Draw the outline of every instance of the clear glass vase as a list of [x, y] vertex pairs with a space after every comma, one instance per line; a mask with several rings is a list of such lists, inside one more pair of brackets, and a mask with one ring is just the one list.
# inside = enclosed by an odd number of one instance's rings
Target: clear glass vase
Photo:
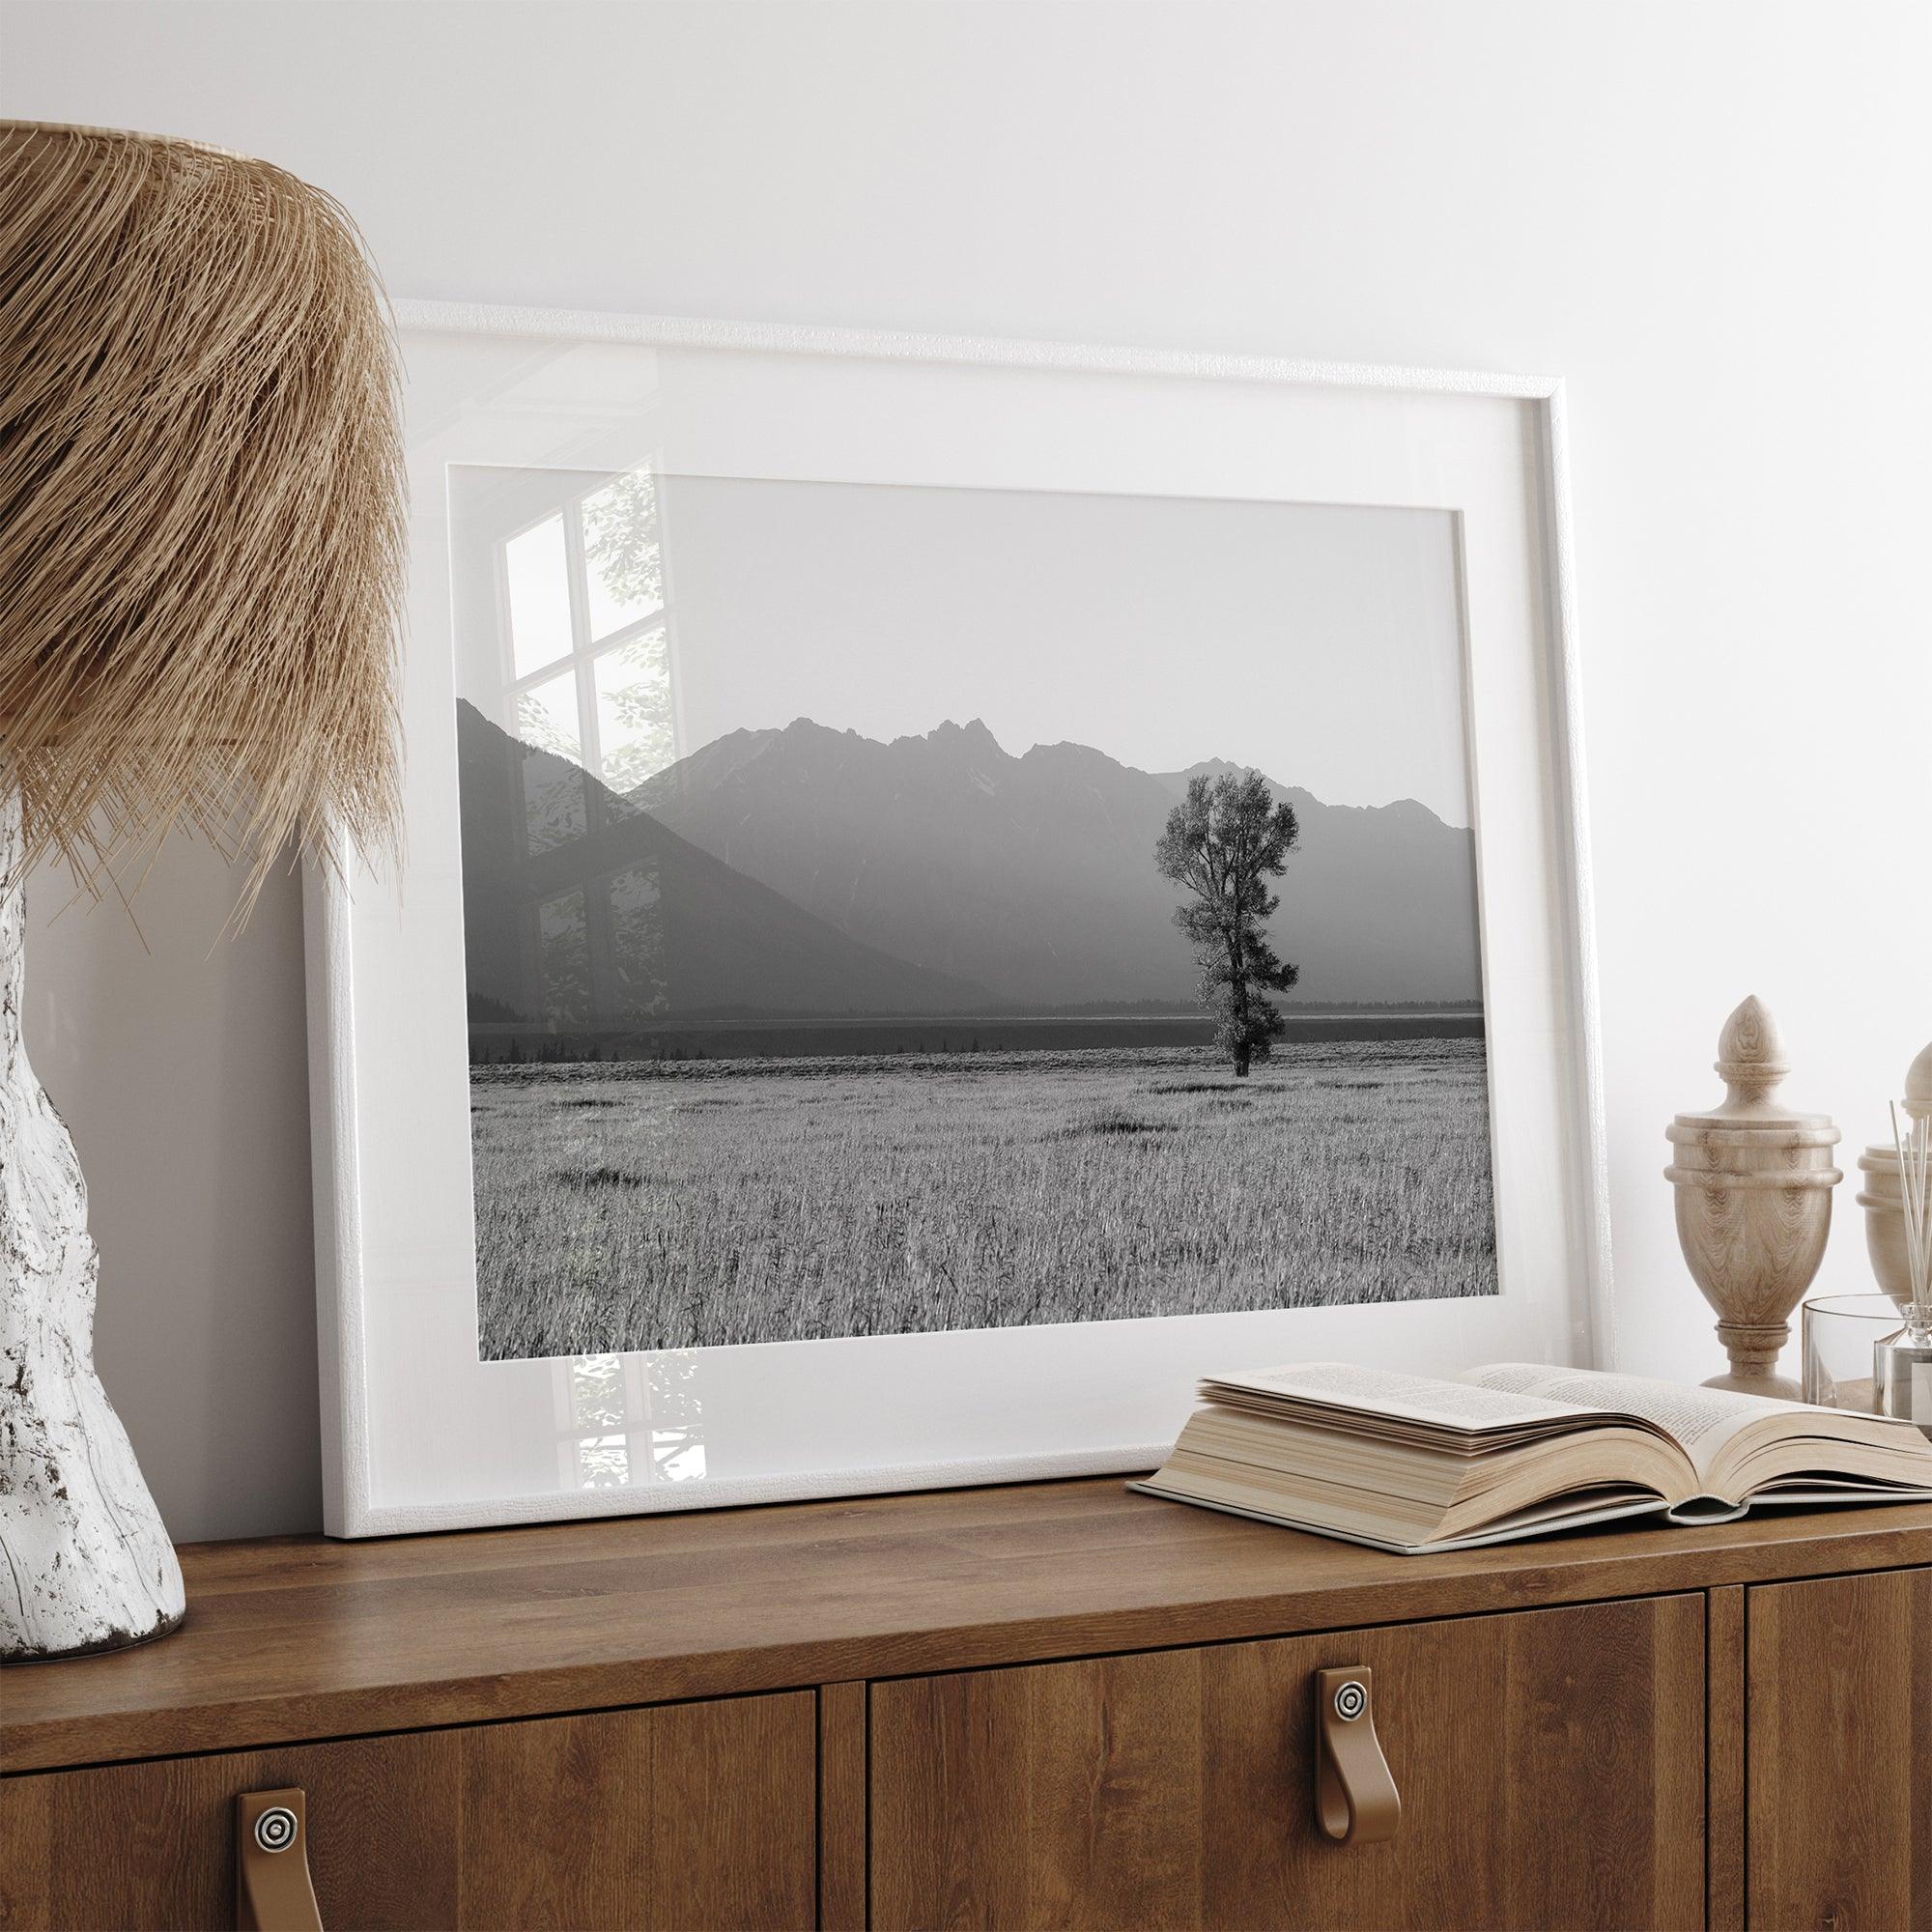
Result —
[[1802, 1384], [1804, 1401], [1827, 1406], [1869, 1413], [1876, 1409], [1875, 1346], [1897, 1339], [1902, 1333], [1901, 1310], [1889, 1296], [1880, 1293], [1822, 1295], [1804, 1303], [1802, 1313]]
[[1895, 1335], [1873, 1343], [1874, 1407], [1877, 1412], [1912, 1421], [1932, 1438], [1932, 1311], [1919, 1303], [1908, 1302], [1898, 1311], [1902, 1324]]

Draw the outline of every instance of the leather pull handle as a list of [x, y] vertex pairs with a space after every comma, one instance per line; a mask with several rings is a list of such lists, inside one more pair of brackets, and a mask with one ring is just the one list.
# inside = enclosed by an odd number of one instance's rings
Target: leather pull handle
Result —
[[236, 1799], [237, 1859], [237, 1932], [323, 1932], [319, 1912], [309, 1873], [306, 1853], [305, 1793], [299, 1788], [240, 1794]]
[[1376, 1843], [1393, 1838], [1400, 1819], [1401, 1800], [1375, 1730], [1372, 1670], [1367, 1665], [1320, 1670], [1315, 1674], [1316, 1805], [1318, 1821], [1326, 1837], [1344, 1844]]

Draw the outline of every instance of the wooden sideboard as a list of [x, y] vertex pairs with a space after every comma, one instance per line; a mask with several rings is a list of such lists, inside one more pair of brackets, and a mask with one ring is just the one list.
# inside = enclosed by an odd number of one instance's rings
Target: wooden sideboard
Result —
[[[1492, 1550], [1406, 1560], [1133, 1495], [1111, 1479], [347, 1544], [300, 1538], [185, 1550], [191, 1614], [181, 1634], [135, 1652], [0, 1672], [0, 1928], [233, 1926], [236, 1794], [299, 1786], [313, 1883], [325, 1927], [1932, 1927], [1932, 1508], [1819, 1513], [1700, 1529], [1603, 1530]], [[1389, 1842], [1334, 1844], [1314, 1821], [1314, 1673], [1368, 1664], [1376, 1725], [1403, 1807]]]

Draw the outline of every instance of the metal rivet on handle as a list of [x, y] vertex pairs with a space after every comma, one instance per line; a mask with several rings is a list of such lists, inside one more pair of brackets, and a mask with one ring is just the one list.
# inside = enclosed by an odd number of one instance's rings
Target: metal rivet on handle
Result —
[[1343, 1683], [1336, 1688], [1333, 1697], [1333, 1708], [1337, 1717], [1344, 1721], [1352, 1721], [1362, 1717], [1367, 1707], [1367, 1694], [1362, 1683], [1350, 1680]]
[[298, 1829], [295, 1812], [287, 1806], [271, 1806], [261, 1813], [254, 1824], [254, 1837], [261, 1849], [271, 1854], [287, 1850], [294, 1842]]

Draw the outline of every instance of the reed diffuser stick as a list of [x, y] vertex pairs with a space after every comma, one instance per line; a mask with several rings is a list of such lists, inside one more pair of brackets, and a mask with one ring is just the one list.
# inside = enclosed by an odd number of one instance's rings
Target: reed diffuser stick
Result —
[[1932, 1204], [1928, 1204], [1928, 1180], [1932, 1179], [1932, 1120], [1920, 1114], [1902, 1125], [1898, 1104], [1889, 1103], [1894, 1144], [1898, 1154], [1901, 1203], [1912, 1301], [1908, 1321], [1916, 1342], [1923, 1343], [1932, 1333]]

